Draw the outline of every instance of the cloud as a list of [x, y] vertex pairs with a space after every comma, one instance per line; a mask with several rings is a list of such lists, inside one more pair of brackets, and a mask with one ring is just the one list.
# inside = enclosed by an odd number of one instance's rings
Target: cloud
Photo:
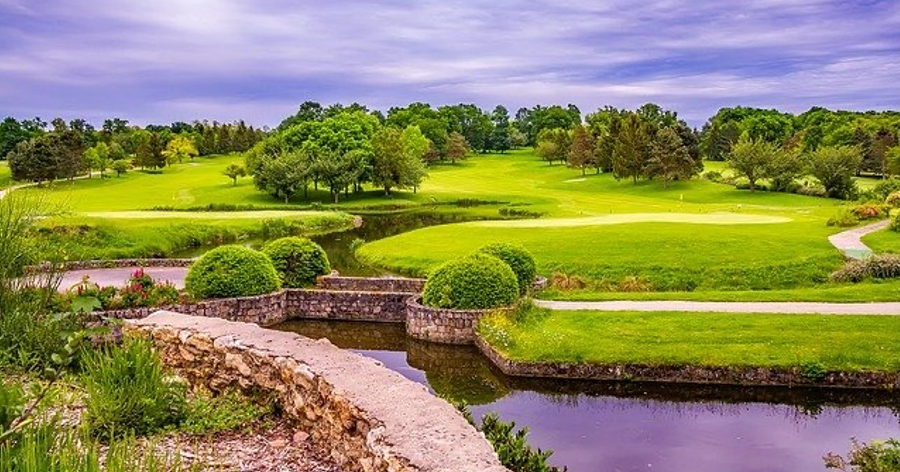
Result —
[[619, 0], [609, 2], [543, 1], [523, 2], [369, 1], [299, 2], [284, 0], [233, 2], [160, 0], [153, 2], [34, 2], [0, 0], [0, 100], [5, 112], [16, 115], [120, 116], [158, 122], [184, 119], [184, 113], [196, 113], [196, 118], [251, 119], [257, 124], [274, 124], [303, 100], [362, 102], [382, 108], [418, 100], [442, 103], [473, 101], [487, 108], [501, 102], [512, 108], [539, 103], [577, 103], [584, 112], [605, 104], [633, 107], [649, 100], [674, 108], [697, 126], [723, 105], [771, 106], [798, 112], [813, 105], [857, 109], [900, 109], [900, 95], [895, 85], [898, 65], [900, 14], [890, 1], [859, 3], [808, 0], [746, 2], [738, 6], [724, 2], [659, 1], [635, 4]]

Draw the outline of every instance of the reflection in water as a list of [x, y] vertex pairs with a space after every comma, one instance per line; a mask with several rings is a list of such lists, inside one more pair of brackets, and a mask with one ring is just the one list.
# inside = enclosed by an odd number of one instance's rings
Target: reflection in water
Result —
[[830, 389], [758, 388], [618, 382], [574, 381], [511, 378], [502, 374], [473, 347], [440, 345], [406, 338], [403, 324], [313, 321], [294, 321], [275, 327], [315, 338], [326, 338], [339, 347], [353, 350], [376, 359], [414, 381], [428, 385], [437, 393], [469, 402], [476, 417], [492, 411], [531, 429], [530, 442], [540, 448], [554, 450], [553, 462], [567, 465], [572, 472], [658, 470], [679, 472], [760, 471], [824, 471], [821, 456], [828, 451], [846, 452], [851, 436], [866, 441], [900, 435], [900, 398], [892, 393]]

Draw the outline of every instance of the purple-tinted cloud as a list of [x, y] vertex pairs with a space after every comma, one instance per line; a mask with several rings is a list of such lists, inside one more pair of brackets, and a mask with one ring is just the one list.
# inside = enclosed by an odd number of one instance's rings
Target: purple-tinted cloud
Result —
[[376, 1], [303, 2], [280, 0], [237, 2], [158, 0], [153, 2], [0, 0], [0, 115], [85, 117], [94, 121], [118, 115], [139, 123], [206, 118], [224, 120], [243, 118], [255, 124], [275, 124], [304, 100], [362, 102], [379, 109], [421, 100], [436, 104], [474, 102], [487, 108], [501, 102], [511, 109], [541, 103], [576, 103], [585, 112], [606, 104], [630, 108], [651, 100], [673, 109], [697, 126], [720, 107], [738, 105], [773, 107], [798, 112], [815, 105], [858, 110], [900, 108], [900, 90], [896, 85], [900, 63], [900, 11], [892, 1], [858, 2], [800, 0], [765, 0], [740, 4], [678, 0], [645, 3], [616, 0], [607, 2], [551, 1], [518, 2]]

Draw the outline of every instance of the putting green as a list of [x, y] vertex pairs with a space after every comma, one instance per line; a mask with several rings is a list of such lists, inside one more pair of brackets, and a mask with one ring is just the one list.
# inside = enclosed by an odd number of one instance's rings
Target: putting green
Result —
[[600, 216], [577, 218], [566, 218], [527, 220], [485, 221], [466, 223], [471, 226], [486, 227], [521, 228], [552, 228], [573, 227], [638, 223], [679, 223], [725, 225], [786, 223], [793, 220], [787, 217], [747, 214], [739, 214], [727, 212], [717, 212], [705, 214], [671, 213], [645, 213], [615, 214]]
[[257, 219], [280, 218], [301, 217], [323, 215], [331, 215], [336, 212], [324, 211], [298, 211], [276, 210], [267, 210], [264, 211], [206, 212], [168, 211], [127, 211], [105, 212], [93, 212], [79, 213], [83, 216], [110, 219], [203, 219], [216, 220], [239, 219]]

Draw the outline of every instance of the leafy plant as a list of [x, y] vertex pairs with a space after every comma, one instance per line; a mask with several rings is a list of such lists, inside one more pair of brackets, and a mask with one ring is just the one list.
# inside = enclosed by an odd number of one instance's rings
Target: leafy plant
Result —
[[521, 246], [507, 243], [493, 243], [480, 248], [477, 252], [488, 254], [498, 258], [509, 266], [515, 274], [518, 282], [520, 295], [529, 292], [536, 275], [536, 264], [533, 256], [528, 250]]
[[85, 419], [92, 436], [107, 438], [131, 434], [141, 435], [179, 424], [185, 418], [185, 386], [166, 374], [161, 361], [148, 340], [140, 338], [128, 338], [123, 345], [90, 353], [84, 361], [85, 369], [83, 380], [87, 394]]
[[262, 250], [271, 260], [281, 280], [284, 287], [298, 288], [314, 285], [318, 276], [330, 273], [330, 264], [326, 253], [322, 247], [306, 238], [296, 237], [287, 237], [270, 242]]
[[229, 390], [219, 396], [198, 395], [190, 399], [187, 405], [185, 418], [179, 429], [190, 434], [209, 434], [231, 430], [243, 424], [258, 418], [268, 413], [271, 409], [258, 405], [235, 390]]
[[199, 299], [250, 296], [274, 292], [281, 288], [281, 281], [271, 260], [264, 254], [249, 248], [237, 245], [226, 245], [213, 249], [205, 254], [191, 266], [185, 281], [186, 292]]
[[827, 220], [826, 224], [827, 226], [848, 227], [856, 226], [860, 223], [858, 215], [853, 211], [847, 208], [843, 208]]
[[441, 308], [464, 309], [481, 309], [492, 308], [511, 304], [518, 298], [519, 290], [516, 275], [508, 265], [494, 256], [479, 253], [463, 258], [449, 261], [435, 269], [427, 279], [423, 293], [423, 302], [427, 305]]
[[874, 441], [867, 443], [858, 442], [854, 437], [851, 441], [851, 448], [846, 458], [834, 453], [828, 453], [823, 458], [827, 469], [837, 469], [843, 472], [895, 472], [900, 470], [900, 441], [891, 438], [885, 441]]
[[826, 372], [825, 366], [818, 362], [806, 362], [800, 365], [800, 374], [802, 378], [811, 381], [819, 381], [825, 378]]

